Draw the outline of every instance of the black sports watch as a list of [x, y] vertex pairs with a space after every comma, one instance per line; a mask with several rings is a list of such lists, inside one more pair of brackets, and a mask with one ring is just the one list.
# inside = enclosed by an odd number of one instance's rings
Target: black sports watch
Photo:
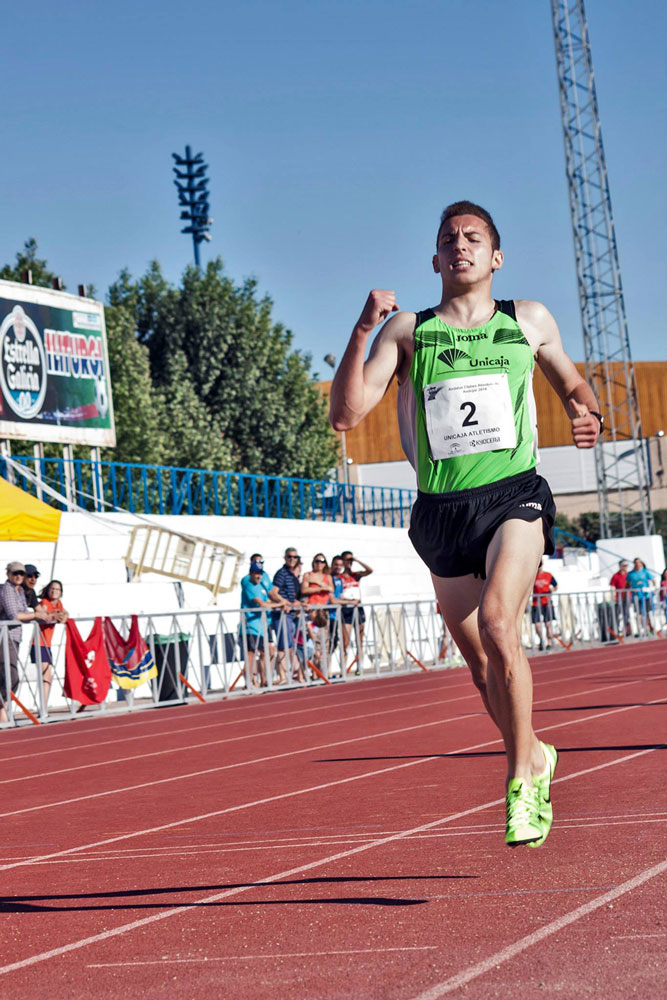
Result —
[[600, 426], [600, 434], [604, 432], [605, 429], [604, 418], [602, 414], [598, 412], [594, 411], [589, 411], [593, 416], [597, 418]]

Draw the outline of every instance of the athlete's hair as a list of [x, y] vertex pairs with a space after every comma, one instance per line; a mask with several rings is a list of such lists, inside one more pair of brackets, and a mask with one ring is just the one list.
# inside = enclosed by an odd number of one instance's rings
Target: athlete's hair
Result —
[[441, 214], [440, 223], [436, 239], [436, 249], [438, 244], [441, 229], [444, 223], [449, 219], [456, 216], [467, 215], [472, 215], [477, 217], [485, 223], [488, 229], [491, 239], [493, 250], [500, 250], [500, 235], [489, 212], [482, 207], [468, 200], [461, 200], [453, 203], [446, 207]]

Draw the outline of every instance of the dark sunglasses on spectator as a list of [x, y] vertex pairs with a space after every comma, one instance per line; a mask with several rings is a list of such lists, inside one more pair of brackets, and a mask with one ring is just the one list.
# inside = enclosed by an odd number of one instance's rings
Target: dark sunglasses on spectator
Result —
[[26, 575], [24, 571], [12, 571], [11, 574], [13, 576], [25, 576]]
[[313, 562], [314, 564], [318, 563], [319, 564], [325, 563], [327, 561], [323, 559], [314, 559]]

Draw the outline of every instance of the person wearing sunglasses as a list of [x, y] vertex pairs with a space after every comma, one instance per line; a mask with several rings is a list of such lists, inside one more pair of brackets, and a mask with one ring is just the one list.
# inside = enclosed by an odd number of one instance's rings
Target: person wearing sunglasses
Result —
[[[39, 608], [34, 611], [29, 609], [23, 585], [27, 569], [21, 562], [13, 561], [6, 566], [7, 580], [0, 587], [0, 622], [29, 622], [36, 620], [48, 622], [50, 619], [45, 609]], [[7, 705], [10, 696], [9, 691], [16, 692], [19, 686], [18, 661], [18, 649], [21, 637], [21, 624], [7, 630], [7, 643], [4, 642], [4, 636], [0, 630], [0, 722], [8, 722]]]
[[301, 586], [301, 593], [306, 599], [308, 604], [325, 605], [330, 604], [334, 589], [333, 582], [326, 558], [322, 553], [317, 553], [312, 560], [312, 570], [304, 574]]
[[25, 575], [23, 581], [23, 587], [25, 594], [27, 604], [30, 609], [35, 610], [39, 602], [39, 599], [36, 590], [36, 585], [40, 574], [36, 567], [32, 564], [25, 564]]
[[300, 607], [300, 580], [296, 573], [296, 568], [300, 560], [299, 555], [294, 547], [288, 547], [285, 552], [285, 563], [276, 573], [273, 579], [273, 588], [270, 598], [281, 600], [281, 609], [273, 613], [273, 625], [278, 638], [277, 645], [278, 651], [277, 664], [279, 675], [279, 683], [284, 683], [287, 678], [283, 662], [287, 657], [287, 674], [291, 675], [293, 668], [293, 655], [297, 617], [296, 612]]

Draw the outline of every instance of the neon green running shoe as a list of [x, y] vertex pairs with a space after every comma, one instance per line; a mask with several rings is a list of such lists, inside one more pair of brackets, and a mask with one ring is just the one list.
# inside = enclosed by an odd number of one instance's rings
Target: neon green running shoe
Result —
[[543, 839], [543, 829], [539, 818], [538, 797], [537, 789], [520, 779], [510, 779], [506, 797], [506, 828], [505, 841], [511, 848]]
[[539, 840], [531, 843], [530, 847], [539, 847], [549, 834], [553, 820], [553, 808], [550, 795], [550, 787], [558, 761], [558, 754], [555, 747], [540, 741], [540, 745], [544, 754], [546, 763], [543, 773], [533, 777], [534, 786], [537, 792], [539, 818], [542, 826], [543, 834]]

